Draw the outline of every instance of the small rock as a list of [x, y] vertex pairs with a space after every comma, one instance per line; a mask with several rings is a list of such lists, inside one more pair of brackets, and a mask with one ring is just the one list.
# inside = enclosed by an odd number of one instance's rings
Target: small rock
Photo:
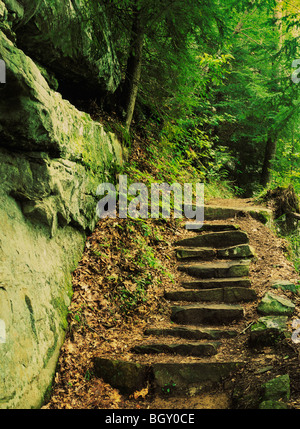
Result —
[[276, 401], [280, 400], [287, 401], [290, 399], [290, 379], [288, 374], [284, 374], [286, 375], [279, 376], [266, 382], [262, 387], [263, 389], [263, 400], [266, 401]]
[[295, 309], [294, 303], [290, 300], [283, 296], [274, 294], [271, 292], [267, 292], [257, 307], [257, 311], [262, 314], [267, 315], [292, 315]]
[[260, 368], [254, 373], [256, 374], [262, 374], [269, 371], [273, 369], [273, 366], [265, 366], [267, 367]]
[[284, 291], [289, 291], [291, 292], [299, 295], [300, 293], [300, 285], [296, 285], [293, 283], [289, 281], [285, 280], [275, 280], [272, 284], [272, 288], [276, 289], [280, 289]]
[[286, 330], [286, 325], [288, 320], [288, 316], [266, 316], [259, 319], [255, 324], [251, 326], [250, 335], [250, 344], [253, 346], [273, 346], [279, 341], [284, 338], [284, 334]]

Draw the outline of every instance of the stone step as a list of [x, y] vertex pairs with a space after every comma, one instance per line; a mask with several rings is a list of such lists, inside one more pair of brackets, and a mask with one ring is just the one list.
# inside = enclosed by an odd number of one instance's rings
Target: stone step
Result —
[[224, 338], [228, 339], [237, 336], [238, 332], [236, 330], [226, 329], [221, 329], [201, 328], [197, 328], [182, 326], [177, 327], [163, 328], [154, 328], [146, 329], [144, 333], [147, 336], [175, 337], [192, 340], [218, 340]]
[[213, 232], [228, 231], [233, 231], [240, 230], [240, 228], [238, 225], [230, 224], [224, 224], [208, 223], [204, 223], [202, 227], [198, 230], [194, 230], [195, 232], [199, 232], [200, 233], [209, 231]]
[[209, 343], [190, 343], [168, 344], [159, 343], [155, 344], [141, 344], [132, 348], [133, 353], [144, 354], [158, 354], [162, 353], [167, 354], [175, 354], [183, 356], [195, 356], [199, 357], [212, 356], [216, 354], [220, 343], [216, 342]]
[[242, 245], [233, 246], [228, 248], [221, 249], [217, 249], [217, 258], [221, 259], [225, 259], [246, 258], [251, 258], [255, 256], [254, 250], [250, 245], [246, 244]]
[[224, 361], [212, 362], [213, 357], [208, 361], [200, 360], [196, 362], [184, 361], [181, 356], [178, 363], [173, 357], [172, 362], [150, 363], [125, 361], [106, 358], [96, 357], [93, 361], [95, 375], [113, 387], [118, 389], [121, 394], [131, 394], [149, 385], [152, 392], [159, 394], [194, 394], [198, 391], [200, 392], [205, 388], [210, 388], [219, 385], [226, 378], [230, 376], [245, 364], [241, 361]]
[[218, 220], [223, 220], [231, 218], [238, 216], [247, 214], [264, 224], [271, 223], [273, 214], [271, 209], [268, 209], [264, 207], [255, 207], [251, 206], [245, 207], [246, 206], [238, 207], [223, 207], [212, 205], [204, 205], [204, 217], [207, 221]]
[[217, 253], [216, 249], [210, 248], [198, 248], [194, 247], [196, 248], [186, 248], [178, 249], [176, 252], [177, 259], [181, 260], [196, 259], [211, 259], [216, 258], [217, 254]]
[[249, 267], [250, 263], [249, 259], [244, 261], [237, 261], [215, 262], [210, 262], [199, 264], [190, 264], [182, 265], [178, 266], [178, 270], [182, 271], [191, 276], [203, 279], [212, 278], [220, 278], [241, 277], [249, 275]]
[[254, 290], [249, 288], [236, 287], [228, 287], [226, 288], [218, 288], [198, 290], [189, 290], [179, 291], [165, 292], [165, 299], [172, 301], [205, 302], [221, 302], [228, 303], [249, 302], [257, 300], [257, 295]]
[[205, 233], [200, 235], [196, 235], [190, 238], [183, 239], [175, 242], [175, 246], [198, 247], [224, 248], [242, 244], [249, 244], [249, 238], [246, 232], [241, 231], [237, 230], [238, 231], [223, 231], [219, 232]]
[[196, 325], [209, 324], [214, 325], [225, 324], [240, 320], [244, 316], [244, 312], [243, 307], [238, 305], [228, 304], [194, 304], [190, 305], [175, 306], [171, 307], [171, 320], [176, 323], [180, 324], [189, 325]]
[[204, 361], [202, 362], [186, 362], [156, 363], [152, 365], [153, 381], [154, 388], [157, 393], [167, 393], [170, 395], [193, 395], [202, 392], [206, 389], [209, 389], [217, 386], [239, 369], [245, 364], [241, 361], [226, 361], [220, 362]]
[[217, 258], [221, 259], [250, 258], [254, 257], [254, 251], [252, 247], [247, 244], [243, 244], [222, 249], [216, 249], [200, 247], [200, 248], [195, 247], [178, 249], [176, 253], [179, 260], [204, 259], [210, 259]]
[[251, 282], [249, 278], [243, 277], [232, 278], [207, 279], [199, 279], [191, 281], [183, 281], [181, 284], [182, 288], [187, 289], [206, 289], [221, 288], [232, 287], [239, 288], [237, 287], [247, 288], [251, 288]]
[[239, 209], [228, 207], [210, 206], [206, 205], [205, 207], [204, 205], [204, 215], [205, 219], [210, 220], [223, 220], [231, 218], [233, 218], [243, 212], [241, 209]]

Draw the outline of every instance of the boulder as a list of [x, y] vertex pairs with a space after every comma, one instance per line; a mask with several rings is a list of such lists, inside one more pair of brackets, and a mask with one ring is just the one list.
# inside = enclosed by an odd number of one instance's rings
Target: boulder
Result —
[[260, 318], [257, 322], [251, 326], [250, 335], [249, 341], [252, 346], [271, 346], [276, 345], [277, 342], [285, 338], [285, 333], [287, 330], [287, 326], [288, 316], [266, 316]]
[[13, 26], [16, 25], [24, 19], [24, 8], [21, 3], [16, 0], [0, 0], [0, 30], [4, 32], [7, 36], [13, 40], [15, 40], [16, 36], [12, 29]]
[[5, 323], [5, 341], [0, 346], [1, 371], [0, 376], [0, 409], [23, 409], [40, 407], [51, 384], [60, 350], [68, 324], [67, 317], [72, 295], [72, 273], [81, 257], [86, 239], [83, 233], [70, 226], [58, 229], [54, 237], [50, 238], [47, 227], [29, 222], [23, 215], [18, 202], [1, 191], [0, 196], [0, 214], [1, 218], [0, 233], [0, 319]]
[[284, 291], [288, 291], [293, 293], [296, 294], [300, 294], [300, 285], [297, 285], [287, 280], [275, 280], [274, 282], [273, 280], [272, 287], [274, 289], [280, 289]]
[[283, 296], [275, 294], [271, 292], [267, 292], [262, 299], [257, 308], [258, 312], [265, 315], [292, 315], [295, 309], [295, 304], [290, 300]]
[[262, 386], [263, 394], [263, 400], [267, 401], [271, 400], [272, 401], [276, 401], [280, 400], [287, 401], [290, 399], [290, 379], [288, 374], [284, 374], [268, 381]]
[[45, 235], [53, 238], [60, 228], [71, 224], [82, 232], [94, 230], [96, 220], [96, 200], [92, 192], [92, 182], [84, 166], [61, 158], [52, 159], [45, 153], [16, 154], [0, 148], [0, 162], [1, 192], [17, 203], [25, 221], [44, 228]]

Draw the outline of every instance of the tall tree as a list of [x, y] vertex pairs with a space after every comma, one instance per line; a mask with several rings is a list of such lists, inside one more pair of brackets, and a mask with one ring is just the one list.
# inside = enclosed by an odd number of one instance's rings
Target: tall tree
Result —
[[[214, 34], [212, 41], [216, 38], [221, 22], [218, 17], [215, 1], [185, 0], [116, 0], [107, 2], [107, 10], [114, 20], [118, 15], [118, 22], [115, 27], [117, 44], [118, 34], [125, 30], [126, 36], [122, 38], [123, 47], [119, 50], [123, 53], [124, 71], [124, 78], [123, 83], [118, 94], [120, 102], [125, 111], [125, 121], [127, 129], [130, 127], [139, 87], [143, 68], [143, 56], [146, 47], [156, 51], [154, 55], [161, 54], [161, 65], [168, 67], [167, 61], [163, 59], [171, 56], [172, 52], [176, 52], [172, 59], [177, 59], [177, 65], [180, 69], [180, 61], [188, 43], [190, 34], [194, 32], [201, 32], [203, 40]], [[151, 66], [151, 55], [144, 55], [145, 67]], [[124, 41], [127, 46], [124, 50]]]
[[123, 95], [125, 104], [126, 116], [126, 122], [125, 120], [126, 129], [129, 131], [133, 116], [141, 76], [142, 66], [142, 58], [145, 33], [145, 25], [143, 22], [143, 15], [138, 6], [137, 1], [136, 1], [132, 8], [132, 24], [130, 46], [125, 75], [125, 79], [123, 87]]
[[269, 182], [271, 166], [276, 150], [276, 143], [282, 132], [288, 124], [297, 113], [298, 106], [295, 101], [297, 90], [290, 80], [290, 62], [292, 58], [284, 48], [285, 42], [282, 37], [285, 28], [281, 29], [281, 14], [275, 13], [275, 4], [270, 4], [254, 8], [249, 12], [234, 13], [232, 20], [233, 35], [230, 39], [230, 51], [235, 59], [232, 63], [232, 72], [228, 78], [227, 84], [218, 96], [218, 110], [229, 113], [235, 118], [234, 123], [228, 125], [220, 130], [220, 140], [229, 145], [234, 151], [236, 155], [236, 174], [243, 184], [254, 182], [259, 182], [264, 186]]

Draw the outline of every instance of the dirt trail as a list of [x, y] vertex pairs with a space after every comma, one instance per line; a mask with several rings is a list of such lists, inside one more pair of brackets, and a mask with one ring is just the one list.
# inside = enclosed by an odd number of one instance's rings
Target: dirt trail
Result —
[[[130, 361], [139, 361], [140, 357], [132, 352], [132, 348], [145, 340], [144, 332], [147, 328], [169, 326], [172, 303], [164, 298], [164, 291], [177, 290], [181, 283], [181, 273], [176, 269], [177, 263], [173, 241], [193, 236], [195, 233], [171, 224], [166, 227], [164, 233], [164, 245], [160, 243], [155, 250], [159, 254], [164, 254], [166, 266], [174, 272], [175, 282], [166, 282], [161, 288], [152, 291], [151, 303], [156, 302], [158, 312], [148, 311], [145, 306], [145, 317], [140, 315], [125, 321], [109, 313], [109, 306], [105, 292], [98, 287], [97, 296], [90, 286], [93, 273], [94, 262], [91, 258], [90, 246], [95, 242], [101, 242], [104, 236], [108, 237], [116, 235], [112, 220], [100, 222], [94, 234], [89, 238], [82, 262], [74, 275], [74, 287], [73, 308], [85, 307], [86, 326], [78, 326], [71, 323], [62, 351], [51, 398], [44, 408], [105, 408], [109, 409], [136, 408], [195, 409], [226, 408], [252, 408], [253, 398], [245, 393], [258, 392], [262, 383], [280, 374], [289, 373], [291, 381], [291, 399], [289, 405], [300, 409], [300, 386], [298, 350], [288, 337], [275, 348], [267, 347], [257, 350], [249, 347], [249, 325], [258, 319], [257, 306], [264, 293], [270, 289], [273, 280], [282, 279], [297, 283], [299, 277], [292, 264], [287, 258], [287, 242], [275, 236], [271, 230], [248, 214], [241, 214], [241, 216], [209, 222], [227, 225], [237, 225], [248, 234], [250, 245], [254, 248], [256, 256], [250, 265], [249, 278], [251, 282], [251, 288], [257, 293], [257, 299], [243, 304], [244, 312], [244, 319], [232, 323], [231, 329], [238, 329], [239, 335], [233, 339], [225, 340], [217, 355], [223, 360], [242, 359], [247, 363], [231, 377], [209, 391], [183, 400], [179, 397], [151, 396], [151, 391], [147, 388], [130, 396], [121, 395], [119, 391], [93, 375], [93, 361], [95, 356]], [[254, 208], [253, 200], [219, 200], [213, 199], [208, 204], [241, 209], [246, 204]], [[111, 259], [102, 263], [99, 278], [105, 281], [104, 271], [111, 262], [123, 270], [116, 256], [110, 255]], [[296, 303], [296, 310], [292, 318], [300, 318], [299, 298], [291, 293], [284, 293]], [[162, 356], [147, 354], [145, 361], [157, 362]], [[95, 311], [90, 309], [97, 304], [100, 309], [98, 313], [98, 321], [94, 318]], [[165, 360], [177, 362], [183, 358], [166, 356]], [[237, 401], [233, 392], [243, 392]], [[189, 357], [190, 361], [195, 361], [194, 357]]]

